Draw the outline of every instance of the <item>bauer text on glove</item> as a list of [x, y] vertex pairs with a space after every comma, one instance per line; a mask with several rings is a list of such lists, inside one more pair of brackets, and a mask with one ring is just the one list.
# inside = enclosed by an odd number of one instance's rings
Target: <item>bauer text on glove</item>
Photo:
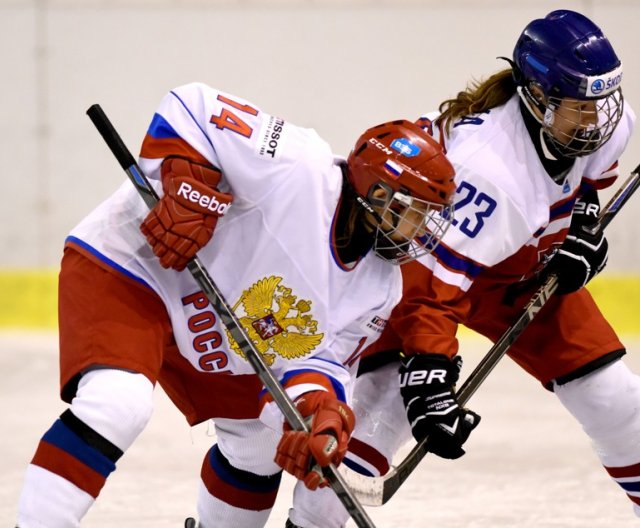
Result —
[[413, 435], [419, 442], [428, 436], [428, 450], [444, 458], [453, 459], [460, 458], [465, 452], [461, 447], [480, 420], [480, 416], [472, 411], [464, 409], [459, 406], [454, 387], [458, 379], [462, 361], [458, 355], [453, 360], [442, 354], [419, 354], [402, 358], [400, 369], [400, 389]]

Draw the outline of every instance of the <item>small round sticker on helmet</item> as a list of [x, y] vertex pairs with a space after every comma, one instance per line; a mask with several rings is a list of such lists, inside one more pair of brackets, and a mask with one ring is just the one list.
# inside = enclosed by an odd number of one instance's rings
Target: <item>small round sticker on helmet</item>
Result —
[[597, 94], [601, 93], [604, 89], [605, 85], [604, 81], [601, 79], [596, 79], [596, 80], [592, 82], [591, 89], [591, 90], [593, 94]]
[[419, 154], [421, 150], [419, 147], [406, 138], [398, 138], [391, 143], [390, 147], [406, 157], [413, 157]]

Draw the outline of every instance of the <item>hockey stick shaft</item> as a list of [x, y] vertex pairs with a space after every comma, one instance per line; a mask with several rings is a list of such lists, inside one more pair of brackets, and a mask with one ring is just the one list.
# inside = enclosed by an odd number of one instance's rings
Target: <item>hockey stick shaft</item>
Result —
[[[196, 255], [188, 264], [187, 267], [227, 329], [293, 429], [305, 431], [309, 429], [296, 407], [260, 354], [255, 348], [243, 326], [204, 266]], [[101, 135], [115, 157], [149, 208], [153, 208], [159, 199], [158, 195], [124, 143], [115, 128], [99, 105], [95, 103], [87, 110], [87, 114]], [[323, 468], [334, 491], [359, 528], [375, 528], [373, 523], [334, 465]]]
[[[465, 405], [512, 345], [520, 336], [555, 292], [558, 286], [557, 276], [551, 275], [540, 287], [525, 306], [516, 322], [503, 333], [467, 378], [457, 393], [460, 406]], [[428, 437], [414, 445], [414, 447], [401, 463], [384, 476], [372, 478], [362, 476], [345, 468], [341, 471], [357, 497], [364, 505], [379, 506], [387, 502], [398, 490], [428, 452], [427, 445]], [[630, 175], [601, 211], [593, 231], [603, 230], [608, 225], [640, 185], [640, 164]]]

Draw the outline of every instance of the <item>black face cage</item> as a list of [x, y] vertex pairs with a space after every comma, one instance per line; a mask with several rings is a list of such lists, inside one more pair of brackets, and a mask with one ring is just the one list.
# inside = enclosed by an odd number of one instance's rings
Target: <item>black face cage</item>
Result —
[[[604, 145], [611, 137], [623, 114], [624, 102], [621, 90], [617, 90], [601, 99], [592, 100], [595, 104], [593, 109], [575, 111], [575, 119], [567, 119], [556, 112], [562, 101], [572, 100], [567, 98], [549, 97], [547, 101], [546, 110], [541, 124], [548, 139], [563, 156], [571, 158], [591, 154]], [[573, 125], [569, 133], [563, 133], [558, 130], [561, 120], [564, 121], [563, 125], [569, 124]], [[585, 103], [584, 99], [578, 102]]]
[[[452, 205], [445, 205], [409, 196], [400, 192], [394, 192], [380, 216], [382, 220], [377, 227], [373, 250], [382, 259], [393, 264], [398, 265], [406, 263], [428, 254], [436, 248], [452, 222], [454, 209]], [[411, 221], [410, 217], [416, 217], [415, 221]], [[406, 234], [401, 233], [401, 228]]]

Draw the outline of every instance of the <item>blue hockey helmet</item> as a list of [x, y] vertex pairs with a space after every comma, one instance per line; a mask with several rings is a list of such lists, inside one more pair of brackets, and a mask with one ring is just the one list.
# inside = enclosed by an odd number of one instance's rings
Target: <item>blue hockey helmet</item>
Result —
[[[514, 76], [519, 87], [519, 93], [529, 108], [536, 107], [542, 115], [536, 117], [543, 126], [549, 138], [564, 155], [572, 157], [591, 153], [608, 141], [622, 116], [623, 100], [620, 86], [622, 78], [622, 65], [609, 41], [598, 26], [582, 14], [567, 10], [555, 10], [544, 18], [534, 20], [527, 25], [516, 43], [513, 54]], [[572, 99], [580, 101], [595, 101], [593, 124], [587, 129], [576, 130], [575, 134], [560, 138], [553, 134], [554, 112], [560, 105], [563, 99]], [[534, 86], [543, 93], [536, 95]]]
[[537, 19], [528, 24], [518, 39], [514, 50], [513, 59], [520, 71], [522, 82], [533, 81], [539, 85], [547, 96], [566, 97], [578, 99], [601, 98], [619, 87], [622, 76], [621, 63], [609, 41], [600, 28], [582, 14], [567, 10], [558, 10], [550, 13], [543, 19]]

